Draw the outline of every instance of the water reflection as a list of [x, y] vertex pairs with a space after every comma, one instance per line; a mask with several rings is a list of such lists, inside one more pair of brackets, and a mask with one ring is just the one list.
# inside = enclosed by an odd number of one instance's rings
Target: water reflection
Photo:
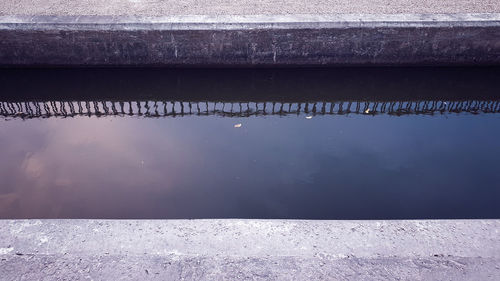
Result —
[[[173, 75], [182, 82], [144, 77], [143, 83], [129, 75], [123, 82], [107, 72], [75, 72], [83, 75], [75, 77], [62, 70], [54, 71], [59, 75], [28, 71], [29, 83], [19, 83], [25, 76], [4, 71], [13, 81], [2, 78], [6, 86], [0, 95], [0, 167], [0, 218], [294, 218], [339, 219], [442, 218], [500, 218], [500, 148], [500, 119], [499, 110], [497, 83], [489, 71], [478, 70], [482, 75], [471, 73], [468, 82], [459, 70], [451, 69], [434, 72], [441, 82], [426, 73], [402, 83], [391, 92], [391, 78], [380, 76], [376, 70], [367, 71], [359, 86], [350, 79], [352, 89], [336, 78], [329, 84], [332, 72], [315, 82], [325, 85], [313, 87], [311, 80], [300, 78], [310, 91], [291, 81], [299, 89], [280, 92], [292, 78], [270, 78], [263, 85], [258, 82], [275, 72], [261, 74], [224, 85], [215, 80], [192, 86], [185, 82], [194, 80], [184, 74]], [[101, 73], [110, 81], [99, 86], [83, 83], [88, 77]], [[417, 83], [422, 76], [429, 80], [430, 87]], [[142, 117], [184, 117], [180, 118], [129, 118], [130, 114]], [[370, 75], [375, 75], [388, 85], [370, 80]], [[280, 89], [268, 90], [269, 83], [278, 83]], [[346, 80], [351, 76], [333, 71]], [[478, 87], [467, 95], [469, 85]], [[40, 96], [33, 87], [39, 84]], [[58, 84], [59, 79], [66, 79], [62, 86]], [[155, 80], [158, 84], [144, 85]]]
[[242, 117], [276, 115], [282, 116], [307, 114], [312, 115], [338, 115], [359, 114], [370, 115], [385, 114], [398, 116], [412, 114], [423, 114], [470, 113], [474, 114], [485, 113], [500, 113], [500, 100], [473, 100], [457, 101], [427, 100], [423, 101], [346, 101], [330, 102], [326, 101], [297, 103], [287, 102], [222, 102], [138, 101], [48, 101], [0, 102], [0, 117], [27, 118], [68, 117], [81, 116], [124, 116], [165, 117], [188, 116], [192, 115], [203, 116]]
[[274, 102], [291, 103], [347, 101], [436, 101], [495, 100], [499, 98], [498, 90], [500, 86], [500, 67], [480, 68], [357, 68], [309, 69], [0, 69], [0, 100], [6, 102], [43, 101], [125, 101], [243, 102]]
[[57, 118], [22, 120], [16, 119], [1, 123], [0, 146], [0, 179], [0, 218], [196, 218], [229, 217], [254, 218], [327, 218], [331, 219], [388, 218], [500, 218], [500, 172], [498, 141], [500, 134], [500, 119], [495, 115], [408, 116], [397, 118], [381, 114], [370, 119], [357, 114], [347, 118], [332, 118], [328, 116], [317, 116], [309, 120], [303, 117], [287, 117], [245, 118], [187, 117], [175, 119], [139, 118]]

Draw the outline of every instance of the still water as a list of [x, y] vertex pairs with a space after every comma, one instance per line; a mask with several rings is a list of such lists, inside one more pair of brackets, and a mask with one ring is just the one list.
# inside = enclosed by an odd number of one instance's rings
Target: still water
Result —
[[0, 218], [263, 218], [330, 219], [467, 218], [500, 218], [500, 95], [497, 69], [451, 69], [224, 70], [1, 70], [2, 91], [0, 98]]

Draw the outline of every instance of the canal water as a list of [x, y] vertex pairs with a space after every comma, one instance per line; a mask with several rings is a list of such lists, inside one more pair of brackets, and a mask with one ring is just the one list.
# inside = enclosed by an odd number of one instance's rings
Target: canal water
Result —
[[401, 219], [500, 218], [500, 68], [341, 68], [333, 69], [0, 69], [0, 218], [265, 218], [308, 219]]

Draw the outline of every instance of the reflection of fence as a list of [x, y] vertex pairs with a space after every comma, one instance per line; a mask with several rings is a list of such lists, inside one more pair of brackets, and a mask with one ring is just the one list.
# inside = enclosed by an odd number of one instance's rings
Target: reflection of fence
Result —
[[149, 117], [200, 115], [214, 115], [226, 117], [241, 117], [275, 115], [298, 115], [302, 114], [317, 115], [363, 114], [369, 115], [384, 114], [394, 115], [425, 114], [466, 113], [476, 114], [483, 113], [500, 113], [500, 100], [483, 100], [443, 101], [438, 101], [353, 101], [290, 103], [284, 102], [207, 102], [157, 101], [39, 101], [13, 102], [0, 102], [0, 115], [6, 117], [31, 118], [87, 116], [110, 116], [131, 115]]

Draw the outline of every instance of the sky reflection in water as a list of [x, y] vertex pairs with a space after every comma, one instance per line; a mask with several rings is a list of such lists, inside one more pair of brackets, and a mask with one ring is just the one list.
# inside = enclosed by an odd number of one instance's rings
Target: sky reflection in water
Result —
[[431, 116], [414, 115], [400, 116], [377, 115], [317, 116], [307, 120], [304, 116], [277, 116], [234, 118], [188, 116], [179, 118], [93, 117], [0, 120], [0, 218], [278, 218], [345, 219], [446, 218], [500, 218], [500, 114], [448, 114]]

